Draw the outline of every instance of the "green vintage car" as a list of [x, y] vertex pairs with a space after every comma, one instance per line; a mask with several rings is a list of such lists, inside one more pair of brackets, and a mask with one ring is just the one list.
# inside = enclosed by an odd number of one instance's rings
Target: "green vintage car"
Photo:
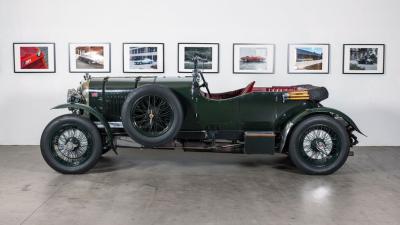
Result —
[[350, 148], [358, 143], [354, 131], [361, 132], [352, 119], [340, 111], [322, 106], [320, 102], [328, 97], [328, 91], [323, 87], [317, 87], [310, 85], [263, 87], [256, 87], [254, 81], [242, 89], [221, 93], [211, 93], [202, 73], [197, 67], [198, 59], [194, 59], [195, 67], [192, 76], [164, 77], [151, 76], [141, 77], [113, 77], [93, 78], [86, 76], [77, 90], [69, 90], [67, 103], [55, 107], [55, 109], [67, 108], [73, 113], [60, 116], [51, 121], [44, 130], [41, 139], [41, 152], [46, 162], [56, 171], [67, 174], [83, 173], [94, 167], [100, 156], [110, 149], [116, 151], [121, 137], [129, 137], [142, 148], [180, 148], [186, 151], [206, 151], [230, 153], [261, 154], [287, 153], [290, 159], [299, 169], [308, 174], [331, 174], [340, 168], [351, 153]]

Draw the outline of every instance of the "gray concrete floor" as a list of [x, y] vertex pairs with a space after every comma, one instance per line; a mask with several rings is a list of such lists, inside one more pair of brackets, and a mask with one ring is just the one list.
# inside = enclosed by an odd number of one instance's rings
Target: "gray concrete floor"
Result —
[[206, 153], [184, 153], [180, 151], [158, 150], [144, 150], [120, 149], [120, 155], [116, 156], [111, 152], [104, 156], [95, 168], [85, 175], [62, 175], [55, 172], [44, 163], [37, 146], [0, 146], [0, 225], [25, 224], [71, 224], [75, 225], [104, 224], [169, 224], [227, 224], [231, 225], [264, 224], [278, 225], [283, 224], [322, 224], [326, 225], [337, 224], [377, 224], [381, 225], [400, 224], [400, 147], [363, 147], [355, 148], [355, 156], [350, 158], [342, 169], [330, 176], [310, 176], [299, 173], [287, 160], [284, 155], [266, 156], [258, 156]]

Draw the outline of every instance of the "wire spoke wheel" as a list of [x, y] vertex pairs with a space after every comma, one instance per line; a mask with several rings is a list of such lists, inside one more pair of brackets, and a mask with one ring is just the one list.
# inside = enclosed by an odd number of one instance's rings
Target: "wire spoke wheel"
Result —
[[135, 89], [129, 94], [125, 100], [121, 110], [121, 119], [126, 133], [136, 142], [145, 147], [156, 147], [164, 145], [173, 141], [180, 129], [183, 121], [184, 116], [182, 107], [177, 95], [170, 88], [160, 85], [152, 84], [148, 84]]
[[324, 175], [331, 174], [341, 168], [346, 161], [347, 160], [350, 149], [349, 135], [344, 125], [328, 115], [315, 115], [305, 119], [295, 126], [290, 138], [288, 152], [291, 160], [296, 166], [298, 168], [307, 174], [320, 175]]
[[300, 155], [302, 158], [313, 166], [318, 167], [325, 167], [330, 165], [338, 158], [340, 150], [340, 139], [335, 131], [329, 127], [325, 125], [314, 125], [306, 129], [300, 137], [300, 141], [298, 143], [298, 148], [300, 151]]
[[148, 95], [140, 98], [132, 104], [131, 113], [131, 120], [134, 127], [137, 131], [146, 136], [153, 137], [157, 137], [162, 135], [167, 132], [170, 128], [173, 121], [174, 115], [173, 111], [165, 98], [159, 96], [153, 95]]
[[89, 158], [91, 154], [92, 150], [93, 142], [89, 135], [87, 131], [74, 125], [66, 125], [55, 133], [51, 141], [51, 150], [54, 157], [58, 162], [66, 166], [73, 167], [79, 166], [86, 162]]

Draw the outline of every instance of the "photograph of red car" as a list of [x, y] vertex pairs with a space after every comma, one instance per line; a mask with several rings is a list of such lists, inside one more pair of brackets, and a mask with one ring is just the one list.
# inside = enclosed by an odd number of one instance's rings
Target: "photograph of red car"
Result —
[[252, 47], [246, 46], [245, 47], [241, 47], [239, 50], [240, 60], [240, 70], [247, 70], [260, 71], [267, 70], [268, 65], [266, 61], [267, 59], [267, 48], [256, 46], [257, 47], [250, 46]]
[[37, 43], [31, 42], [33, 43], [13, 43], [14, 69], [14, 73], [55, 73], [55, 43], [43, 43], [35, 42]]
[[233, 43], [233, 72], [243, 74], [265, 74], [274, 73], [274, 57], [275, 47], [273, 44], [251, 43], [253, 44], [247, 43]]
[[48, 56], [47, 58], [48, 52], [48, 48], [46, 47], [20, 47], [20, 59], [21, 69], [48, 69]]
[[267, 59], [265, 57], [259, 56], [244, 56], [246, 57], [241, 57], [241, 61], [246, 62], [263, 62]]

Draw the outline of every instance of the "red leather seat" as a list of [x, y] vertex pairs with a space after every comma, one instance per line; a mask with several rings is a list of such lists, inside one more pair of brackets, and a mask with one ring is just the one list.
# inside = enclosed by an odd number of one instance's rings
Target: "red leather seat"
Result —
[[245, 87], [240, 95], [248, 93], [251, 93], [252, 92], [254, 87], [255, 81], [253, 81], [250, 83]]
[[306, 90], [314, 87], [310, 85], [285, 86], [281, 86], [263, 87], [254, 87], [255, 83], [255, 81], [254, 81], [250, 83], [244, 88], [239, 89], [232, 91], [221, 93], [216, 93], [208, 95], [207, 93], [201, 92], [202, 95], [208, 98], [217, 100], [226, 99], [237, 97], [248, 93], [257, 92], [290, 92], [302, 90]]
[[206, 93], [201, 93], [206, 97], [212, 99], [226, 99], [235, 97], [246, 94], [246, 93], [250, 93], [252, 92], [254, 87], [255, 81], [254, 81], [250, 83], [244, 88], [232, 91], [220, 93], [211, 94], [210, 96]]

